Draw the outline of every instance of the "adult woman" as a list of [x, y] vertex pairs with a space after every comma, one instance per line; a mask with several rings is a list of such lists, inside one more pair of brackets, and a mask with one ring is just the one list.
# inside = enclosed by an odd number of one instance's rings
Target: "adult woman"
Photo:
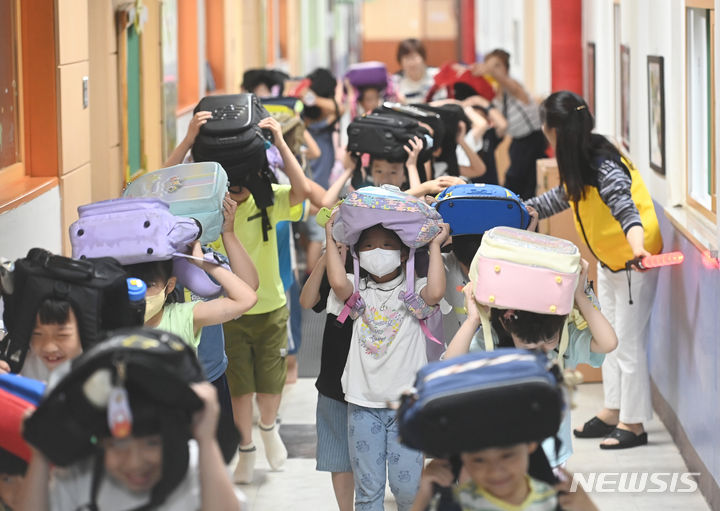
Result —
[[647, 444], [647, 437], [642, 424], [652, 417], [646, 349], [646, 336], [657, 280], [657, 272], [637, 273], [632, 280], [632, 292], [636, 300], [629, 300], [629, 281], [623, 273], [628, 260], [661, 252], [662, 241], [652, 200], [639, 173], [606, 138], [592, 133], [594, 120], [582, 98], [568, 91], [560, 91], [549, 96], [540, 107], [544, 133], [556, 153], [561, 181], [560, 186], [526, 203], [538, 210], [541, 219], [571, 207], [574, 213], [577, 231], [600, 262], [598, 274], [599, 297], [604, 313], [616, 330], [619, 343], [617, 350], [607, 355], [603, 367], [605, 407], [579, 430], [575, 430], [576, 437], [593, 438], [605, 437], [600, 447], [604, 449], [618, 449]]
[[[427, 94], [434, 84], [434, 77], [437, 72], [437, 68], [429, 68], [426, 63], [427, 54], [424, 45], [417, 39], [412, 38], [401, 41], [398, 46], [396, 58], [402, 69], [393, 76], [398, 97], [401, 102], [407, 102], [411, 103], [424, 102]], [[442, 99], [446, 96], [441, 90], [432, 99]]]
[[547, 143], [542, 133], [538, 106], [523, 85], [509, 76], [509, 53], [498, 48], [487, 54], [483, 62], [474, 64], [472, 71], [474, 75], [490, 75], [498, 84], [498, 90], [492, 104], [498, 109], [507, 120], [507, 132], [513, 139], [509, 150], [510, 166], [506, 174], [504, 186], [526, 199], [535, 196], [536, 182], [536, 159], [544, 158]]

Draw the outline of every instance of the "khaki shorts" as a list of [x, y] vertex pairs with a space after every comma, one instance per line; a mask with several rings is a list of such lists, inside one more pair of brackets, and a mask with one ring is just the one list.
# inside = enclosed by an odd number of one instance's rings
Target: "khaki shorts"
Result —
[[246, 315], [223, 325], [228, 363], [226, 373], [232, 397], [255, 393], [281, 394], [286, 380], [287, 368], [286, 356], [288, 343], [287, 330], [288, 308], [284, 306], [273, 311], [255, 315]]

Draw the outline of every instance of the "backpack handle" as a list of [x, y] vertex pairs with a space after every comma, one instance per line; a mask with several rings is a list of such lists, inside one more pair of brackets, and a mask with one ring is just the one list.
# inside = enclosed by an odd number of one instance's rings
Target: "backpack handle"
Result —
[[75, 280], [80, 279], [88, 280], [92, 279], [95, 272], [95, 267], [90, 261], [80, 260], [63, 257], [55, 255], [43, 249], [37, 248], [32, 248], [28, 254], [28, 259], [34, 263], [38, 264], [58, 277]]

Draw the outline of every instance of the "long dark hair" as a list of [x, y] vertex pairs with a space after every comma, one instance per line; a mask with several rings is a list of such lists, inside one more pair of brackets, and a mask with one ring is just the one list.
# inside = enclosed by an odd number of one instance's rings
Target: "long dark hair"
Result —
[[594, 119], [582, 97], [570, 91], [560, 91], [552, 94], [541, 104], [540, 113], [542, 122], [549, 128], [554, 128], [557, 134], [556, 155], [561, 183], [566, 185], [569, 201], [577, 202], [584, 197], [585, 186], [597, 186], [597, 171], [602, 162], [611, 159], [624, 168], [621, 159], [621, 155], [615, 146], [603, 136], [591, 133], [594, 127]]

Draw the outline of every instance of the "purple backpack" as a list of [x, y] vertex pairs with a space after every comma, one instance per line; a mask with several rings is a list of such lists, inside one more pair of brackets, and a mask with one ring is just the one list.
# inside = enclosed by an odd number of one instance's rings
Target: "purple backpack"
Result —
[[73, 258], [79, 259], [101, 257], [113, 257], [123, 265], [171, 259], [177, 255], [188, 254], [190, 245], [201, 236], [201, 228], [198, 222], [191, 218], [179, 217], [171, 214], [167, 203], [155, 198], [123, 198], [102, 201], [78, 207], [79, 219], [71, 225], [69, 229]]
[[333, 228], [334, 239], [351, 247], [354, 271], [355, 291], [347, 301], [337, 321], [343, 323], [348, 316], [355, 320], [365, 307], [359, 292], [359, 259], [354, 247], [358, 241], [363, 230], [379, 224], [397, 234], [403, 243], [411, 249], [406, 265], [407, 289], [400, 291], [400, 297], [409, 311], [419, 320], [425, 336], [437, 344], [442, 344], [428, 329], [426, 321], [440, 310], [438, 306], [429, 307], [414, 290], [415, 272], [414, 262], [416, 249], [429, 243], [441, 230], [442, 218], [436, 210], [417, 197], [402, 192], [396, 187], [388, 185], [380, 187], [365, 187], [350, 193], [346, 199], [339, 204]]

